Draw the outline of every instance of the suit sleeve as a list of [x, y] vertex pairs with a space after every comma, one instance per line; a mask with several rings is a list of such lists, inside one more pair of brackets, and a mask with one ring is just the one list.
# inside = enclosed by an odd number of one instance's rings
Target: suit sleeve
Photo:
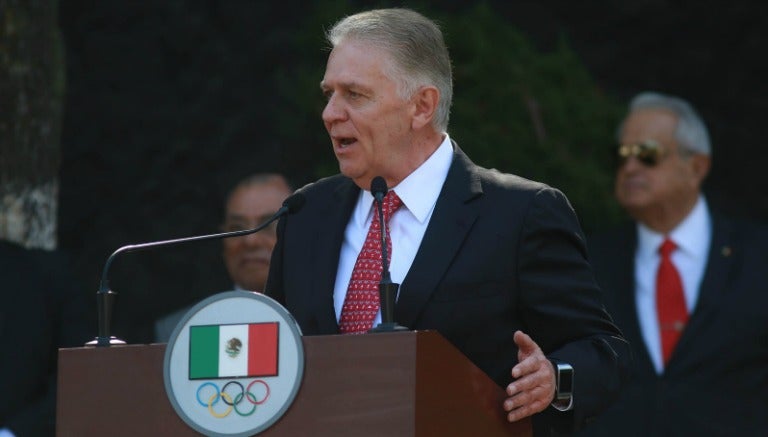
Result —
[[617, 398], [626, 375], [630, 356], [628, 345], [604, 308], [600, 291], [587, 259], [585, 240], [574, 212], [564, 195], [557, 190], [547, 187], [538, 191], [529, 207], [521, 233], [518, 272], [521, 306], [521, 317], [530, 334], [548, 357], [568, 362], [574, 367], [573, 410], [563, 413], [550, 408], [544, 413], [559, 430], [566, 431], [579, 428], [606, 408]]

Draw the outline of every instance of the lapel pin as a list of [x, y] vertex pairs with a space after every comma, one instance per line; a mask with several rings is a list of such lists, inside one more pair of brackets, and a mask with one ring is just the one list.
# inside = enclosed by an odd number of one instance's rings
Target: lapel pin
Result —
[[723, 257], [729, 257], [732, 253], [732, 249], [728, 246], [723, 246], [721, 250], [721, 253]]

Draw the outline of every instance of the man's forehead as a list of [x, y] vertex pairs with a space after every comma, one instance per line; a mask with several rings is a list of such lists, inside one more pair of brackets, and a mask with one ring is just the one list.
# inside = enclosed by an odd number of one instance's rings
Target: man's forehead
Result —
[[345, 41], [337, 45], [331, 52], [328, 58], [323, 81], [326, 81], [330, 75], [336, 80], [343, 80], [347, 74], [365, 72], [376, 72], [386, 68], [393, 60], [391, 52], [387, 49], [365, 41], [353, 40], [355, 41]]
[[272, 182], [267, 184], [249, 185], [240, 187], [233, 192], [227, 204], [227, 213], [234, 212], [251, 216], [264, 214], [276, 211], [280, 208], [284, 199], [291, 195], [289, 188]]
[[622, 136], [646, 136], [651, 137], [661, 135], [673, 135], [677, 127], [678, 120], [678, 116], [671, 111], [662, 109], [643, 109], [634, 110], [627, 118], [623, 127], [622, 132]]

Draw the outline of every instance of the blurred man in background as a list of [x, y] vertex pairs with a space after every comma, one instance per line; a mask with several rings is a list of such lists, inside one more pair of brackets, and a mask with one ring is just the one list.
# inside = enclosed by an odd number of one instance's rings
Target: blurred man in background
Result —
[[[292, 194], [292, 189], [285, 177], [278, 174], [264, 173], [250, 176], [239, 182], [230, 192], [226, 200], [224, 221], [222, 225], [222, 231], [226, 232], [244, 230], [255, 228], [276, 213], [286, 198]], [[275, 223], [258, 232], [248, 235], [223, 239], [223, 259], [232, 284], [233, 289], [262, 292], [266, 283], [272, 250], [276, 242]], [[155, 337], [157, 342], [167, 342], [174, 328], [190, 307], [186, 307], [161, 318], [155, 323]]]
[[619, 130], [618, 165], [615, 186], [616, 199], [636, 222], [589, 239], [589, 252], [596, 276], [605, 294], [607, 308], [633, 348], [634, 360], [630, 384], [618, 402], [586, 430], [585, 435], [660, 436], [695, 435], [717, 436], [764, 435], [768, 429], [768, 399], [763, 390], [768, 387], [768, 233], [764, 227], [735, 222], [712, 212], [700, 188], [711, 166], [711, 146], [706, 126], [691, 105], [679, 98], [648, 92], [636, 95]]
[[[257, 174], [240, 182], [230, 194], [227, 201], [223, 228], [225, 232], [253, 229], [267, 220], [282, 206], [282, 202], [293, 192], [284, 176], [276, 174]], [[266, 283], [271, 253], [276, 241], [275, 229], [277, 221], [260, 232], [240, 237], [223, 239], [223, 255], [226, 267], [236, 289], [262, 292]]]

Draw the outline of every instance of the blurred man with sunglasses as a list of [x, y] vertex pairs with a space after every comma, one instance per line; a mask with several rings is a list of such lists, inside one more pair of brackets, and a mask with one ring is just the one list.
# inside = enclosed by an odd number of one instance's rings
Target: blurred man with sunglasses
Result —
[[768, 337], [768, 231], [756, 225], [737, 223], [712, 212], [700, 188], [711, 166], [711, 148], [706, 126], [691, 105], [679, 98], [646, 91], [632, 99], [627, 117], [620, 126], [615, 196], [636, 222], [589, 239], [590, 258], [610, 312], [632, 346], [634, 355], [631, 381], [618, 403], [587, 428], [586, 435], [659, 436], [694, 435], [718, 436], [765, 435], [768, 423]]

